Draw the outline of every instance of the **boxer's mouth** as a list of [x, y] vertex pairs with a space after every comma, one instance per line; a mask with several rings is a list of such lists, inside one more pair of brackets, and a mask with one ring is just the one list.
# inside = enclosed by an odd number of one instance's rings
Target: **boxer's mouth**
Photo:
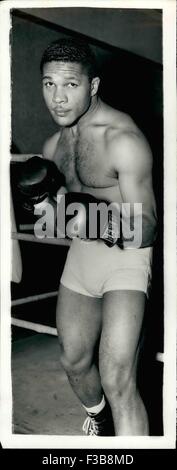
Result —
[[66, 110], [58, 108], [55, 108], [54, 111], [57, 116], [64, 116], [71, 110]]

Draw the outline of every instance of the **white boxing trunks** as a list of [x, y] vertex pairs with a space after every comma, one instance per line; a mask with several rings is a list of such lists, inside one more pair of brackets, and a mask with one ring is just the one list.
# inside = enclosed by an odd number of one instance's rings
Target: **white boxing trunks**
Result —
[[152, 247], [140, 249], [130, 249], [122, 250], [116, 245], [111, 248], [107, 247], [102, 241], [85, 242], [75, 237], [72, 242], [66, 261], [63, 273], [60, 281], [62, 285], [80, 294], [88, 296], [101, 298], [105, 292], [116, 290], [131, 290], [144, 291], [148, 297], [149, 289], [151, 284], [152, 258]]

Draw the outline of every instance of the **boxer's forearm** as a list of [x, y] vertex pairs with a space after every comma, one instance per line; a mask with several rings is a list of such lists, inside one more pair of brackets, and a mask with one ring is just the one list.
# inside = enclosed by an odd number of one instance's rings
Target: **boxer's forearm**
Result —
[[132, 217], [130, 219], [122, 218], [122, 242], [123, 248], [133, 247], [142, 248], [147, 247], [153, 245], [156, 239], [157, 233], [157, 223], [156, 218], [152, 215], [143, 214], [138, 216]]
[[156, 239], [157, 235], [157, 221], [155, 217], [153, 216], [145, 216], [145, 214], [142, 218], [142, 243], [141, 247], [152, 246], [154, 243]]

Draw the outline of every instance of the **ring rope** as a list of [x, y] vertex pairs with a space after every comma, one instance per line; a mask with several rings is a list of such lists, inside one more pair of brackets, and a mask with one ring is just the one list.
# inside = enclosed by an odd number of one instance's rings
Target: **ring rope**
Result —
[[54, 291], [52, 292], [40, 294], [35, 295], [26, 297], [27, 298], [22, 298], [16, 299], [11, 302], [12, 307], [24, 304], [29, 303], [46, 299], [50, 298], [55, 297], [58, 295], [58, 291]]
[[38, 333], [51, 334], [49, 335], [57, 336], [57, 329], [53, 327], [50, 327], [46, 325], [35, 323], [19, 319], [13, 318], [11, 320], [11, 324], [14, 326], [20, 327], [34, 331]]
[[71, 245], [71, 241], [67, 239], [63, 238], [41, 238], [41, 239], [36, 237], [35, 235], [23, 233], [16, 232], [12, 232], [12, 239], [26, 241], [45, 244], [67, 246], [69, 247]]

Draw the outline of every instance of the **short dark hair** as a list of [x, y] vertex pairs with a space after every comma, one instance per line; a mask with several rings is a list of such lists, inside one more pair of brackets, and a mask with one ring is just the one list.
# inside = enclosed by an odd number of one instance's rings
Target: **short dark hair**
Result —
[[89, 45], [85, 41], [71, 38], [62, 38], [53, 42], [47, 47], [42, 56], [40, 64], [40, 69], [42, 74], [44, 64], [52, 61], [73, 62], [79, 63], [83, 65], [87, 72], [88, 76], [90, 80], [95, 77], [98, 73], [95, 56]]

